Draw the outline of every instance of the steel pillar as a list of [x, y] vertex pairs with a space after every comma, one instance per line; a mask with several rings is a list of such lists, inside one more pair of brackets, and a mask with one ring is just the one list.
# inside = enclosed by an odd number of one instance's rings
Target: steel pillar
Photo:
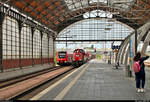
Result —
[[49, 48], [49, 41], [50, 37], [48, 35], [48, 64], [50, 64], [50, 59]]
[[137, 29], [135, 29], [135, 55], [137, 52], [137, 42], [138, 44], [137, 39]]
[[2, 73], [3, 71], [2, 61], [3, 59], [3, 37], [2, 26], [4, 19], [4, 14], [0, 12], [0, 69]]
[[55, 65], [55, 60], [54, 62], [55, 58], [55, 41], [54, 43], [55, 39], [53, 36], [53, 57], [54, 67]]
[[31, 27], [32, 40], [32, 66], [34, 66], [34, 62], [33, 53], [33, 41], [34, 31], [35, 31], [34, 27]]
[[19, 64], [20, 70], [22, 68], [21, 63], [21, 35], [22, 25], [22, 21], [18, 20], [18, 24], [19, 34]]
[[42, 31], [40, 31], [41, 39], [41, 63], [43, 66], [42, 58], [43, 60], [42, 55], [42, 41], [43, 35]]

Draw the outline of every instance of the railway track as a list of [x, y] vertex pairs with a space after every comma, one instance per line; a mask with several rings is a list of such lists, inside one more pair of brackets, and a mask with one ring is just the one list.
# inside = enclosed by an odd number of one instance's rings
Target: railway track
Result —
[[32, 89], [23, 93], [24, 94], [21, 94], [11, 99], [12, 100], [30, 100], [39, 93], [40, 93], [44, 90], [50, 87], [51, 86], [52, 86], [57, 82], [62, 79], [70, 73], [74, 71], [76, 69], [71, 69], [73, 70], [70, 70], [52, 79], [40, 85], [39, 86]]
[[56, 67], [49, 69], [41, 71], [20, 77], [16, 79], [17, 78], [10, 79], [6, 81], [6, 80], [2, 82], [0, 82], [0, 100], [6, 100], [17, 99], [14, 97], [17, 97], [41, 85], [44, 83], [48, 82], [48, 81], [53, 79], [73, 69], [71, 66], [66, 66], [68, 67]]
[[44, 70], [31, 73], [24, 75], [11, 78], [6, 80], [0, 81], [0, 89], [8, 86], [16, 83], [22, 81], [33, 77], [36, 76], [49, 72], [57, 69], [61, 68], [59, 65], [58, 67], [54, 67], [49, 69], [44, 69]]

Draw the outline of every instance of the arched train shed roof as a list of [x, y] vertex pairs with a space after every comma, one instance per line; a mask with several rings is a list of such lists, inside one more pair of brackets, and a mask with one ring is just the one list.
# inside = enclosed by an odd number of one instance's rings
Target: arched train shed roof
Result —
[[21, 12], [25, 14], [39, 22], [52, 30], [56, 32], [59, 32], [66, 27], [75, 22], [85, 19], [83, 16], [84, 13], [89, 12], [95, 10], [102, 10], [107, 12], [111, 12], [116, 20], [126, 24], [131, 27], [135, 29], [140, 27], [142, 25], [149, 20], [150, 16], [150, 0], [2, 0], [0, 1], [5, 2], [7, 1], [7, 4], [15, 8]]

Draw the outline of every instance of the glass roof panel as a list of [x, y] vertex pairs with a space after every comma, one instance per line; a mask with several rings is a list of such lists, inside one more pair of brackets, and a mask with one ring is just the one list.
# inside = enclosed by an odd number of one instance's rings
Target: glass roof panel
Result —
[[81, 9], [83, 5], [83, 7], [84, 7], [88, 5], [88, 0], [65, 0], [66, 3], [69, 9], [70, 10], [75, 11], [73, 10], [80, 9]]
[[134, 4], [136, 0], [109, 0], [109, 5], [111, 6], [118, 7], [122, 10], [124, 10], [124, 11], [129, 9], [130, 6]]
[[65, 0], [66, 3], [69, 9], [70, 10], [74, 11], [75, 10], [83, 8], [81, 7], [84, 7], [89, 6], [87, 5], [92, 4], [97, 3], [97, 5], [102, 4], [102, 3], [106, 5], [107, 6], [116, 7], [122, 10], [126, 10], [130, 8], [129, 7], [135, 3], [135, 0]]
[[[122, 39], [122, 40], [126, 38], [132, 31], [133, 33], [133, 29], [129, 28], [121, 23], [116, 21], [112, 19], [105, 19], [102, 18], [98, 19], [89, 19], [81, 21], [78, 22], [69, 26], [59, 33], [58, 38], [57, 36], [56, 40], [63, 40], [64, 42], [58, 42], [57, 44], [59, 43], [59, 45], [61, 44], [60, 48], [67, 48], [74, 49], [79, 47], [80, 48], [84, 48], [90, 46], [91, 46], [92, 43], [95, 47], [96, 48], [102, 48], [100, 49], [107, 48], [111, 48], [112, 42], [113, 41], [109, 42], [93, 41], [91, 41], [90, 40], [105, 40]], [[113, 45], [119, 45], [122, 43], [119, 41], [115, 41]], [[85, 40], [89, 40], [89, 41], [90, 42], [84, 42]], [[76, 40], [80, 40], [80, 42], [76, 42]], [[68, 40], [73, 40], [71, 41], [67, 41]], [[66, 41], [67, 43], [67, 45], [66, 46]], [[83, 43], [83, 47], [82, 45]]]
[[103, 3], [107, 3], [107, 0], [89, 0], [89, 3], [100, 3], [98, 2]]
[[84, 40], [82, 41], [87, 40], [103, 40], [103, 39], [107, 40], [118, 39], [122, 39], [122, 40], [130, 34], [133, 30], [130, 29], [123, 25], [118, 22], [114, 21], [111, 22], [107, 19], [88, 19], [86, 20], [80, 21], [66, 28], [61, 32], [60, 33], [58, 36], [57, 40], [65, 40], [66, 38], [65, 39], [66, 35], [68, 38], [66, 39], [71, 40]]

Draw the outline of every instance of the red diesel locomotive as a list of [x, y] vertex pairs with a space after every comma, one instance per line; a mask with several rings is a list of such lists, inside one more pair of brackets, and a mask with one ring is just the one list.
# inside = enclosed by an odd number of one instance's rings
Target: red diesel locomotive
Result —
[[57, 64], [62, 66], [65, 65], [71, 65], [72, 63], [72, 57], [73, 55], [65, 51], [58, 51], [57, 54]]
[[88, 56], [83, 49], [75, 49], [73, 52], [73, 59], [72, 64], [74, 67], [78, 67], [86, 62], [87, 62], [88, 58]]

